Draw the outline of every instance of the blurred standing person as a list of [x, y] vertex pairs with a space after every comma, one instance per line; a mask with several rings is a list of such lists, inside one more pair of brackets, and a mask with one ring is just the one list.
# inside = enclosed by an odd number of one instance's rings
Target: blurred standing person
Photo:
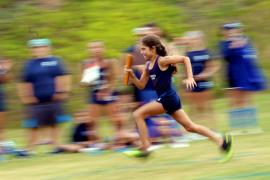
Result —
[[[170, 34], [163, 29], [162, 28], [160, 25], [154, 22], [151, 22], [146, 24], [145, 23], [144, 27], [150, 28], [148, 34], [150, 34], [155, 35], [159, 37], [161, 42], [164, 46], [166, 50], [168, 55], [183, 55], [181, 49], [179, 49], [179, 47], [175, 42], [173, 38], [172, 40]], [[172, 81], [174, 85], [178, 82], [180, 78], [179, 73], [177, 73], [172, 77]], [[177, 70], [178, 68], [179, 67], [175, 64], [172, 65], [176, 67]]]
[[216, 128], [213, 117], [212, 102], [213, 95], [211, 89], [214, 84], [211, 78], [218, 69], [218, 64], [214, 61], [212, 56], [206, 46], [205, 41], [205, 37], [202, 31], [191, 31], [186, 33], [186, 37], [188, 40], [188, 42], [185, 55], [190, 58], [193, 73], [197, 86], [190, 91], [186, 91], [184, 95], [188, 101], [191, 107], [192, 114], [194, 119], [203, 120], [207, 120], [207, 126], [215, 129]]
[[96, 76], [89, 85], [90, 85], [89, 92], [88, 103], [89, 117], [91, 117], [91, 121], [93, 125], [93, 130], [94, 128], [96, 131], [98, 118], [100, 118], [100, 111], [105, 110], [107, 114], [112, 121], [115, 128], [115, 132], [123, 129], [124, 123], [124, 119], [119, 109], [118, 100], [118, 96], [119, 94], [115, 88], [117, 76], [116, 73], [116, 69], [114, 66], [114, 59], [106, 59], [104, 56], [105, 48], [103, 42], [99, 41], [90, 42], [87, 46], [89, 53], [89, 58], [85, 60], [81, 63], [81, 68], [80, 68], [83, 80], [84, 73], [87, 69], [96, 68], [96, 73], [89, 76]]
[[134, 45], [132, 45], [125, 50], [125, 53], [128, 53], [132, 55], [133, 57], [133, 66], [140, 65], [144, 65], [145, 62], [144, 59], [143, 55], [140, 52], [140, 48], [139, 44], [142, 37], [150, 33], [151, 29], [152, 28], [144, 27], [138, 27], [133, 29], [134, 36], [135, 34], [137, 39]]
[[158, 36], [160, 39], [162, 43], [165, 47], [168, 53], [168, 55], [180, 55], [178, 50], [174, 43], [169, 41], [171, 39], [168, 33], [163, 30], [157, 23], [153, 22], [152, 22], [144, 25], [145, 28], [149, 28], [148, 33], [148, 34], [152, 34]]
[[162, 30], [156, 23], [147, 23], [140, 27], [136, 28], [133, 29], [133, 33], [136, 35], [137, 39], [136, 43], [133, 45], [127, 48], [128, 49], [124, 52], [131, 54], [133, 57], [133, 66], [140, 65], [145, 65], [145, 61], [143, 56], [140, 51], [140, 46], [139, 46], [141, 38], [145, 36], [146, 35], [153, 34], [161, 38], [161, 41], [165, 44], [167, 51], [168, 49], [169, 54], [179, 54], [178, 50], [177, 49], [174, 44], [175, 43], [169, 43], [168, 41], [169, 37], [168, 34], [163, 31]]
[[[140, 76], [142, 72], [145, 67], [145, 60], [143, 56], [140, 51], [140, 42], [142, 38], [146, 35], [151, 34], [152, 29], [148, 27], [138, 27], [133, 30], [133, 32], [136, 36], [137, 37], [137, 41], [136, 44], [132, 45], [124, 52], [132, 55], [133, 59], [132, 67], [137, 77], [141, 77]], [[136, 103], [141, 103], [142, 101], [141, 95], [140, 95], [142, 90], [139, 90], [136, 86], [132, 86], [133, 88], [134, 95], [134, 99]], [[153, 91], [153, 88], [150, 82], [149, 82], [145, 89], [146, 94], [147, 93], [149, 89], [150, 95]], [[151, 99], [152, 95], [148, 96], [145, 96]], [[138, 104], [138, 106], [142, 104]]]
[[256, 51], [251, 42], [249, 38], [243, 34], [242, 24], [238, 22], [234, 23], [230, 23], [222, 25], [222, 31], [223, 39], [221, 40], [219, 45], [221, 54], [226, 63], [226, 77], [228, 85], [228, 93], [230, 102], [229, 107], [230, 105], [231, 109], [229, 113], [230, 121], [230, 127], [234, 128], [253, 127], [258, 126], [257, 121], [256, 108], [252, 104], [252, 97], [254, 96], [255, 92], [263, 90], [266, 88], [266, 80], [261, 70], [258, 65]]
[[30, 129], [29, 132], [27, 149], [28, 151], [22, 152], [18, 155], [26, 157], [36, 144], [42, 128], [46, 128], [50, 129], [50, 136], [53, 146], [56, 150], [59, 144], [60, 129], [58, 124], [70, 120], [68, 116], [64, 115], [62, 104], [68, 97], [71, 87], [71, 77], [67, 71], [62, 61], [57, 57], [51, 55], [51, 41], [48, 39], [34, 39], [29, 41], [28, 42], [28, 47], [30, 48], [33, 58], [27, 61], [24, 66], [22, 73], [22, 81], [18, 85], [19, 96], [22, 102], [26, 105], [27, 111], [26, 111], [28, 120], [24, 121], [24, 126]]
[[149, 34], [151, 34], [155, 35], [159, 37], [162, 43], [167, 44], [168, 38], [169, 40], [169, 35], [163, 31], [161, 27], [156, 23], [155, 22], [151, 22], [146, 24], [142, 27], [150, 28], [149, 30]]
[[10, 75], [10, 71], [12, 67], [12, 62], [9, 60], [4, 58], [0, 58], [0, 96], [0, 150], [2, 146], [4, 149], [10, 142], [11, 141], [6, 141], [6, 136], [5, 138], [4, 131], [6, 122], [6, 107], [5, 102], [6, 96], [3, 89], [3, 85], [9, 81], [11, 77]]
[[181, 36], [183, 37], [174, 37], [172, 42], [175, 47], [178, 54], [182, 55], [186, 53], [189, 41], [189, 38], [185, 36]]

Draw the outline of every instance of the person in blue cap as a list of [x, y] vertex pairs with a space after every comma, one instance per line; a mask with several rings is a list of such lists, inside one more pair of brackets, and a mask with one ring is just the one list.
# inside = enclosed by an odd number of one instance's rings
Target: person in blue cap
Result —
[[230, 102], [230, 107], [232, 108], [229, 113], [230, 119], [230, 126], [233, 127], [239, 128], [247, 126], [257, 126], [256, 109], [253, 107], [249, 107], [252, 103], [251, 99], [256, 92], [264, 90], [266, 87], [266, 80], [264, 75], [261, 69], [258, 65], [258, 59], [256, 51], [251, 42], [249, 38], [243, 34], [242, 27], [243, 25], [239, 22], [235, 22], [233, 23], [227, 23], [222, 26], [222, 30], [223, 40], [220, 41], [219, 46], [221, 54], [226, 63], [226, 77]]
[[[33, 58], [26, 62], [22, 70], [21, 81], [18, 85], [18, 91], [22, 103], [26, 105], [27, 119], [24, 123], [23, 126], [30, 129], [27, 150], [31, 151], [37, 142], [40, 129], [47, 128], [50, 132], [50, 137], [52, 141], [52, 145], [56, 150], [59, 143], [59, 136], [60, 130], [58, 124], [70, 120], [69, 116], [65, 115], [63, 109], [62, 104], [68, 97], [70, 91], [71, 77], [66, 69], [61, 59], [52, 55], [51, 54], [51, 41], [48, 39], [35, 39], [28, 41], [28, 47], [30, 48]], [[26, 150], [25, 154], [21, 153], [22, 156], [28, 154]]]

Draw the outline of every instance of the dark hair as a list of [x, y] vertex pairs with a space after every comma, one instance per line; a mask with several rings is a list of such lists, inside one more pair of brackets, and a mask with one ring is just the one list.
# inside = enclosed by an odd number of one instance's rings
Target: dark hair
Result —
[[161, 44], [160, 40], [157, 36], [153, 35], [146, 35], [148, 36], [144, 36], [141, 41], [143, 45], [144, 45], [150, 48], [155, 48], [158, 55], [162, 56], [166, 56], [167, 54], [166, 48]]
[[[162, 45], [159, 38], [157, 37], [159, 36], [151, 35], [147, 35], [143, 37], [141, 41], [143, 45], [144, 45], [150, 48], [155, 48], [158, 55], [161, 56], [166, 56], [167, 54], [166, 48]], [[170, 65], [174, 68], [173, 73], [174, 75], [177, 71], [177, 66], [173, 65]]]

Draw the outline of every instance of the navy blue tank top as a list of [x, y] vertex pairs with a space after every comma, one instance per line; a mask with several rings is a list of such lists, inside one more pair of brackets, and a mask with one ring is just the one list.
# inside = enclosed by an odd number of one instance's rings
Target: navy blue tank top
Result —
[[149, 68], [150, 63], [148, 61], [147, 65], [147, 69], [149, 76], [158, 95], [159, 96], [168, 91], [173, 90], [172, 83], [172, 75], [175, 69], [174, 67], [170, 65], [166, 70], [162, 71], [159, 67], [158, 63], [159, 59], [159, 56], [157, 56], [157, 58], [155, 61], [154, 65], [152, 69]]

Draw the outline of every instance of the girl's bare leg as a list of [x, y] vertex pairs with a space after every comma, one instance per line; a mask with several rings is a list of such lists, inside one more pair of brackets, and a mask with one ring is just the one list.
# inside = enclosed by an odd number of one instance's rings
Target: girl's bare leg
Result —
[[165, 111], [161, 103], [159, 103], [154, 101], [152, 102], [151, 102], [142, 106], [136, 110], [133, 114], [133, 116], [136, 122], [137, 126], [139, 130], [140, 138], [142, 145], [142, 150], [147, 150], [147, 149], [150, 145], [148, 138], [148, 133], [145, 121], [145, 118], [149, 116], [157, 115], [165, 113]]
[[185, 110], [181, 109], [179, 110], [178, 110], [172, 114], [172, 117], [179, 123], [189, 132], [197, 133], [204, 136], [208, 137], [209, 139], [213, 141], [220, 146], [222, 145], [223, 141], [223, 139], [221, 138], [212, 131], [209, 129], [203, 126], [193, 123], [188, 116], [184, 111]]

